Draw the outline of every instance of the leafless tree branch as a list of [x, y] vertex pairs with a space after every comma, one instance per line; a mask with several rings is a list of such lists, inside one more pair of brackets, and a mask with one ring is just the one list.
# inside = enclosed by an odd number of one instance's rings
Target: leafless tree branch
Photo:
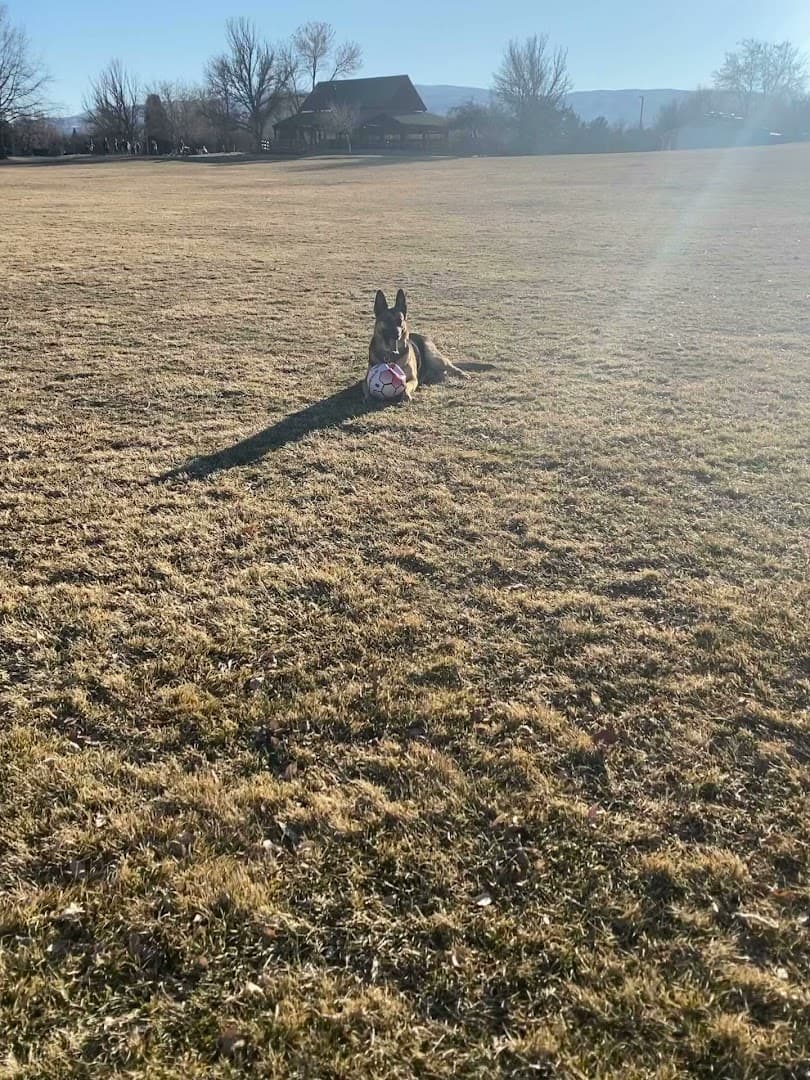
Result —
[[543, 131], [553, 127], [555, 118], [559, 118], [564, 108], [565, 98], [572, 85], [567, 70], [567, 51], [559, 48], [552, 53], [548, 52], [548, 35], [533, 35], [522, 42], [513, 39], [507, 45], [500, 68], [494, 77], [494, 91], [496, 98], [513, 116], [517, 124], [521, 141], [528, 148], [535, 149]]
[[31, 56], [29, 39], [24, 30], [11, 24], [6, 4], [0, 4], [0, 123], [13, 123], [18, 117], [35, 112], [44, 105], [44, 91], [50, 78], [37, 60]]
[[114, 58], [97, 78], [91, 82], [89, 93], [83, 102], [87, 120], [97, 135], [117, 137], [128, 140], [134, 139], [138, 121], [138, 98], [140, 89], [137, 78], [124, 67], [120, 60]]
[[226, 25], [227, 50], [210, 61], [207, 70], [207, 79], [212, 107], [220, 110], [220, 118], [227, 118], [232, 125], [248, 132], [256, 149], [260, 149], [269, 122], [278, 112], [288, 98], [294, 81], [294, 73], [291, 68], [289, 52], [284, 49], [275, 50], [260, 37], [257, 28], [249, 19], [229, 19]]
[[335, 47], [335, 31], [331, 24], [324, 22], [309, 22], [299, 27], [292, 39], [293, 49], [307, 75], [311, 90], [315, 89], [319, 73], [325, 69], [325, 63], [329, 60], [329, 81], [348, 76], [356, 72], [362, 64], [362, 49], [356, 42], [348, 41]]
[[743, 116], [748, 116], [755, 108], [762, 107], [777, 100], [788, 101], [799, 97], [807, 84], [807, 60], [797, 47], [787, 41], [779, 43], [770, 43], [749, 38], [742, 41], [736, 51], [727, 53], [723, 64], [714, 74], [716, 89], [732, 94]]
[[352, 75], [360, 68], [362, 61], [362, 51], [360, 46], [357, 42], [347, 41], [339, 46], [334, 53], [332, 71], [329, 81]]

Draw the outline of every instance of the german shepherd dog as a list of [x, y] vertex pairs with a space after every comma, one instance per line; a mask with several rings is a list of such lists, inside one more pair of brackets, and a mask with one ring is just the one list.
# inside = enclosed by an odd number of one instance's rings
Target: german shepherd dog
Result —
[[[406, 374], [406, 384], [402, 402], [410, 402], [418, 385], [428, 382], [442, 381], [449, 372], [467, 380], [470, 376], [443, 356], [433, 341], [419, 334], [410, 334], [407, 323], [407, 304], [404, 291], [399, 288], [394, 306], [390, 309], [385, 296], [381, 289], [377, 291], [374, 304], [375, 326], [369, 349], [369, 368], [382, 363], [397, 364]], [[368, 400], [367, 380], [363, 380], [364, 397]]]

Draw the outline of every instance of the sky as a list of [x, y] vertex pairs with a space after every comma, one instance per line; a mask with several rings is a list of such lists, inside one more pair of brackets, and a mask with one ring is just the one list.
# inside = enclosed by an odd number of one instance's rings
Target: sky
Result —
[[488, 87], [508, 39], [546, 32], [552, 44], [568, 48], [569, 70], [575, 89], [690, 88], [707, 83], [727, 52], [743, 37], [791, 41], [810, 52], [810, 5], [804, 0], [595, 0], [556, 0], [543, 4], [529, 0], [445, 0], [441, 4], [424, 0], [383, 6], [378, 0], [338, 0], [294, 6], [275, 0], [129, 0], [6, 0], [12, 24], [25, 27], [34, 52], [44, 61], [53, 78], [50, 90], [54, 114], [69, 115], [79, 112], [89, 81], [115, 56], [146, 84], [163, 79], [199, 81], [207, 58], [222, 48], [226, 18], [242, 15], [252, 18], [272, 42], [289, 36], [298, 24], [315, 18], [333, 23], [339, 38], [359, 41], [365, 58], [361, 75], [409, 74], [415, 83]]

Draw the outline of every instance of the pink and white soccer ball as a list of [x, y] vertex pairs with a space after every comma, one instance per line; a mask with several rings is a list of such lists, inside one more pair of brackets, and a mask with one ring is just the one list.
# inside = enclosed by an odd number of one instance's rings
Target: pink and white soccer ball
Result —
[[370, 396], [376, 399], [386, 401], [395, 400], [403, 395], [407, 381], [405, 373], [399, 365], [393, 364], [381, 363], [370, 368], [367, 374], [367, 386]]

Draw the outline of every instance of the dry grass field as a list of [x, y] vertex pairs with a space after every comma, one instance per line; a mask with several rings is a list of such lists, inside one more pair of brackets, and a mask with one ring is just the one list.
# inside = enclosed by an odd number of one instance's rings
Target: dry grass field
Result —
[[[0, 430], [0, 1077], [299, 1078], [797, 1078], [810, 1075], [810, 604], [810, 147], [588, 158], [408, 162], [357, 158], [278, 163], [121, 162], [1, 168]], [[413, 407], [365, 411], [354, 385], [363, 371], [375, 288], [408, 290], [412, 329], [429, 331], [474, 377], [421, 390]]]

